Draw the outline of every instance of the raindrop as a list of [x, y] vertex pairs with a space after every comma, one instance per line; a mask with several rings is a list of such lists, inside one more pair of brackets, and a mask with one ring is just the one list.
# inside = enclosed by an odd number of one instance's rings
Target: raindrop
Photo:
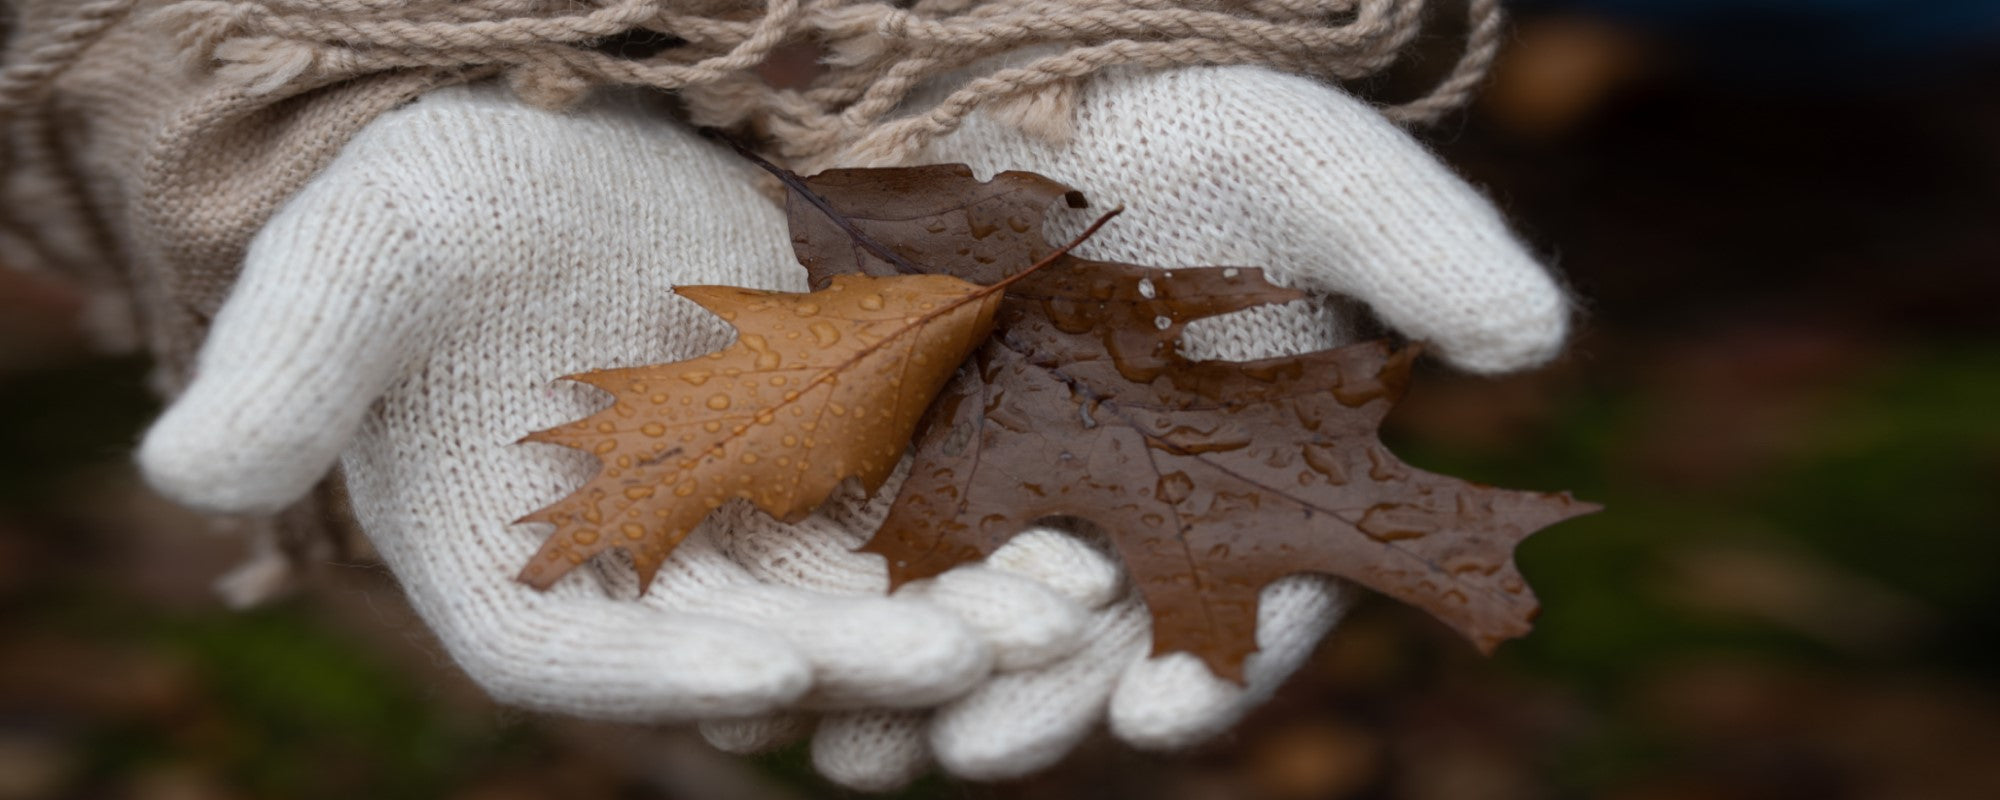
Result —
[[1154, 322], [1155, 327], [1160, 330], [1166, 330], [1172, 326], [1172, 320], [1166, 316], [1163, 315], [1155, 317]]
[[1362, 532], [1374, 539], [1385, 542], [1409, 539], [1421, 538], [1426, 535], [1421, 529], [1424, 522], [1420, 511], [1406, 506], [1391, 504], [1378, 504], [1367, 509], [1357, 526]]
[[717, 393], [709, 398], [706, 402], [707, 407], [713, 410], [725, 410], [729, 408], [732, 402], [729, 396], [724, 393]]
[[996, 232], [999, 226], [990, 221], [979, 219], [968, 209], [966, 216], [968, 227], [968, 232], [975, 240], [984, 239]]
[[1345, 464], [1341, 461], [1335, 448], [1317, 443], [1308, 443], [1303, 450], [1303, 456], [1308, 466], [1314, 471], [1324, 476], [1333, 485], [1343, 485], [1349, 481]]
[[1146, 278], [1141, 278], [1137, 284], [1138, 291], [1141, 296], [1146, 299], [1153, 299], [1157, 297], [1157, 292], [1155, 286], [1151, 280]]
[[812, 334], [817, 344], [822, 347], [829, 347], [839, 342], [841, 338], [841, 333], [835, 326], [825, 321], [816, 321], [809, 326], [809, 330]]
[[1407, 476], [1407, 472], [1394, 457], [1377, 448], [1372, 448], [1367, 451], [1371, 464], [1369, 472], [1370, 477], [1377, 481], [1388, 481], [1401, 480]]

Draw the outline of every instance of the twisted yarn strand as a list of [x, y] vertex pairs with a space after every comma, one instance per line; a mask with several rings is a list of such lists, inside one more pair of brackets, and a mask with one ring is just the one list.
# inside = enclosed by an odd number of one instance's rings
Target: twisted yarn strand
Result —
[[[793, 148], [784, 154], [816, 167], [840, 163], [885, 164], [907, 159], [933, 139], [955, 130], [972, 111], [1066, 85], [1114, 65], [1153, 68], [1251, 63], [1304, 74], [1351, 80], [1386, 68], [1419, 32], [1423, 0], [1363, 0], [1335, 3], [1270, 0], [1255, 5], [1273, 18], [1252, 19], [1211, 10], [1207, 4], [1156, 0], [1084, 0], [1060, 11], [1045, 0], [985, 5], [962, 17], [925, 19], [913, 12], [855, 7], [828, 26], [853, 37], [873, 13], [872, 34], [901, 44], [880, 47], [878, 51], [910, 53], [901, 60], [880, 57], [854, 68], [874, 77], [864, 95], [831, 120], [798, 120], [790, 127], [802, 131], [832, 123], [837, 131], [779, 142]], [[1474, 23], [1468, 51], [1439, 88], [1415, 102], [1388, 110], [1395, 119], [1412, 124], [1431, 121], [1468, 100], [1496, 51], [1501, 12], [1494, 0], [1475, 0], [1467, 6]], [[878, 124], [925, 77], [1012, 49], [1062, 40], [1071, 48], [1021, 67], [1000, 70], [972, 80], [921, 115]], [[1352, 13], [1349, 24], [1331, 28], [1320, 23], [1328, 14]], [[828, 139], [849, 142], [836, 154], [824, 152]], [[1047, 108], [1044, 113], [1067, 114], [1069, 109]]]
[[[95, 0], [74, 7], [67, 15], [49, 28], [39, 41], [24, 42], [17, 56], [10, 52], [9, 62], [0, 68], [0, 176], [12, 175], [25, 149], [28, 156], [47, 160], [48, 123], [43, 104], [58, 78], [111, 28], [130, 15], [138, 0]], [[0, 209], [0, 240], [33, 255], [31, 260], [52, 265], [66, 261], [43, 232], [32, 230]], [[81, 208], [80, 187], [59, 181], [44, 181], [40, 187], [46, 201]]]
[[1497, 0], [1468, 0], [1468, 11], [1471, 27], [1467, 37], [1466, 49], [1450, 74], [1424, 97], [1389, 109], [1385, 112], [1390, 119], [1401, 124], [1425, 124], [1433, 122], [1468, 103], [1491, 69], [1502, 42], [1504, 16]]
[[115, 24], [126, 17], [138, 0], [95, 0], [77, 7], [62, 21], [50, 30], [43, 41], [0, 70], [0, 121], [9, 118], [19, 109], [38, 100], [59, 75], [73, 63], [79, 55]]
[[[853, 0], [177, 0], [150, 17], [179, 36], [188, 56], [254, 92], [271, 93], [389, 70], [438, 69], [484, 74], [504, 71], [525, 99], [543, 106], [562, 107], [597, 85], [636, 85], [682, 91], [693, 116], [706, 124], [742, 126], [768, 137], [777, 155], [804, 168], [857, 158], [878, 163], [909, 157], [983, 107], [1035, 134], [1061, 138], [1068, 129], [1076, 87], [1091, 74], [1117, 67], [1159, 68], [1250, 64], [1336, 81], [1357, 79], [1388, 68], [1421, 31], [1426, 0], [919, 0], [913, 3]], [[97, 35], [128, 13], [137, 0], [93, 0], [0, 72], [0, 118], [27, 104]], [[1428, 123], [1465, 104], [1490, 67], [1500, 42], [1502, 15], [1498, 0], [1464, 0], [1469, 24], [1465, 51], [1447, 75], [1427, 95], [1383, 111], [1402, 125]], [[748, 76], [781, 43], [813, 37], [829, 48], [828, 71], [803, 90], [775, 90]], [[641, 30], [683, 43], [636, 59], [598, 50], [597, 44]], [[971, 70], [938, 104], [899, 119], [914, 91], [940, 76]], [[1021, 50], [1040, 54], [1023, 65], [977, 66]]]

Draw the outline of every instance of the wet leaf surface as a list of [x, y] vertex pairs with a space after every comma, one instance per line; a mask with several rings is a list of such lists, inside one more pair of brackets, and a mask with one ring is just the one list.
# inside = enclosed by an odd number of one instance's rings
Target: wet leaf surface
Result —
[[[1106, 530], [1153, 613], [1155, 652], [1193, 651], [1220, 675], [1241, 681], [1243, 660], [1255, 649], [1256, 606], [1262, 586], [1291, 573], [1320, 572], [1341, 576], [1426, 609], [1486, 649], [1526, 632], [1538, 605], [1511, 559], [1515, 544], [1542, 527], [1597, 509], [1567, 496], [1490, 488], [1409, 467], [1380, 444], [1375, 429], [1406, 387], [1416, 350], [1375, 343], [1246, 363], [1188, 360], [1175, 344], [1187, 322], [1262, 304], [1299, 300], [1302, 294], [1269, 284], [1258, 269], [1221, 267], [1157, 269], [1064, 256], [1008, 289], [994, 335], [937, 400], [917, 442], [915, 463], [882, 528], [864, 549], [885, 556], [896, 585], [980, 559], [1041, 519], [1076, 516]], [[817, 286], [851, 270], [884, 276], [930, 268], [985, 284], [1004, 279], [1057, 249], [1041, 237], [1043, 213], [1059, 197], [1079, 206], [1079, 195], [1044, 177], [1012, 171], [980, 183], [961, 165], [912, 168], [886, 179], [873, 170], [834, 170], [809, 180], [810, 187], [868, 243], [802, 198], [791, 204], [795, 244]]]
[[556, 530], [520, 575], [521, 581], [543, 589], [589, 558], [614, 547], [631, 553], [645, 587], [675, 546], [710, 513], [737, 497], [782, 520], [795, 521], [820, 505], [843, 480], [853, 476], [872, 492], [894, 469], [928, 403], [961, 362], [987, 336], [999, 295], [953, 277], [936, 275], [878, 278], [848, 274], [807, 295], [714, 286], [679, 287], [676, 291], [726, 319], [739, 333], [729, 348], [684, 361], [570, 376], [612, 393], [615, 402], [588, 418], [527, 436], [525, 441], [554, 443], [593, 453], [603, 465], [597, 474], [575, 492], [521, 521], [554, 523]]

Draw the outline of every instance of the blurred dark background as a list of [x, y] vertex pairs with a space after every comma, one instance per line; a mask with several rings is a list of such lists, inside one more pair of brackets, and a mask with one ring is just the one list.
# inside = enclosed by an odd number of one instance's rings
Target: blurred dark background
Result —
[[[1604, 798], [1642, 800], [2000, 798], [2000, 166], [2000, 3], [1905, 0], [1577, 0], [1519, 3], [1513, 38], [1482, 104], [1428, 138], [1451, 163], [1489, 191], [1583, 298], [1582, 331], [1568, 359], [1537, 374], [1492, 381], [1428, 371], [1393, 421], [1391, 444], [1415, 464], [1509, 486], [1572, 490], [1611, 509], [1530, 539], [1519, 560], [1547, 606], [1536, 632], [1486, 660], [1421, 613], [1376, 601], [1360, 610], [1270, 704], [1222, 740], [1183, 757], [1144, 756], [1098, 739], [1043, 776], [996, 786], [928, 779], [905, 794], [939, 798]], [[748, 761], [711, 754], [684, 730], [651, 731], [531, 717], [491, 705], [455, 671], [376, 566], [324, 564], [314, 590], [248, 613], [225, 611], [208, 584], [240, 557], [242, 544], [150, 495], [134, 480], [126, 455], [156, 405], [141, 388], [142, 361], [92, 355], [74, 328], [80, 301], [62, 288], [0, 271], [0, 800], [19, 798], [806, 798], [846, 794], [815, 779], [800, 749]], [[1446, 64], [1456, 44], [1441, 33], [1416, 66]], [[1395, 78], [1365, 89], [1394, 95]]]

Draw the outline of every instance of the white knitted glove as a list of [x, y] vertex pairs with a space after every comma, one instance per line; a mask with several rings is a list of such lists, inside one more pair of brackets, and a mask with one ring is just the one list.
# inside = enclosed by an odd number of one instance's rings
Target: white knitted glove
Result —
[[[1379, 319], [1464, 370], [1492, 374], [1539, 365], [1556, 354], [1566, 336], [1566, 296], [1509, 232], [1495, 209], [1403, 132], [1357, 99], [1313, 81], [1248, 66], [1105, 74], [1083, 87], [1074, 140], [1055, 146], [980, 115], [930, 149], [921, 162], [968, 162], [981, 176], [1008, 169], [1032, 170], [1085, 191], [1097, 210], [1122, 203], [1128, 212], [1077, 249], [1082, 256], [1158, 266], [1262, 266], [1276, 283], [1364, 301]], [[1096, 611], [1083, 650], [1050, 666], [1005, 672], [931, 714], [876, 711], [826, 717], [813, 737], [813, 760], [828, 777], [858, 788], [885, 790], [924, 771], [932, 754], [952, 774], [986, 780], [1019, 776], [1056, 762], [1106, 715], [1115, 734], [1137, 747], [1184, 748], [1226, 729], [1294, 672], [1349, 605], [1346, 586], [1323, 576], [1300, 575], [1274, 583], [1261, 594], [1257, 653], [1247, 662], [1247, 688], [1217, 679], [1190, 653], [1151, 658], [1149, 617], [1136, 593], [1128, 592]], [[1322, 300], [1255, 309], [1190, 325], [1185, 340], [1191, 357], [1245, 360], [1328, 348], [1353, 341], [1353, 312]], [[766, 747], [804, 729], [802, 722], [761, 721], [705, 724], [704, 733], [719, 746], [740, 751]], [[1038, 561], [1035, 576], [1053, 587], [1098, 585], [1107, 564], [1091, 550], [1071, 562]], [[1095, 211], [1059, 211], [1051, 218], [1050, 239], [1061, 242], [1079, 232]]]
[[[999, 663], [1019, 667], [1062, 654], [1078, 642], [1084, 611], [1039, 585], [988, 567], [963, 569], [889, 598], [881, 560], [848, 553], [862, 538], [821, 516], [788, 528], [752, 511], [705, 525], [678, 548], [641, 600], [631, 566], [602, 558], [542, 594], [512, 580], [549, 531], [511, 522], [576, 488], [597, 465], [589, 455], [551, 445], [514, 443], [526, 433], [582, 417], [604, 404], [602, 393], [556, 376], [686, 358], [726, 345], [732, 335], [722, 321], [669, 291], [677, 283], [804, 289], [806, 272], [792, 258], [782, 211], [756, 194], [747, 163], [698, 138], [637, 95], [617, 94], [567, 116], [529, 109], [495, 86], [443, 89], [375, 121], [262, 231], [201, 352], [193, 383], [146, 435], [138, 458], [147, 477], [165, 493], [196, 507], [228, 512], [275, 510], [302, 495], [340, 458], [357, 519], [447, 651], [499, 701], [591, 717], [648, 721], [765, 712], [777, 707], [919, 707], [957, 695]], [[1067, 539], [1016, 548], [1029, 562], [1066, 559]]]

